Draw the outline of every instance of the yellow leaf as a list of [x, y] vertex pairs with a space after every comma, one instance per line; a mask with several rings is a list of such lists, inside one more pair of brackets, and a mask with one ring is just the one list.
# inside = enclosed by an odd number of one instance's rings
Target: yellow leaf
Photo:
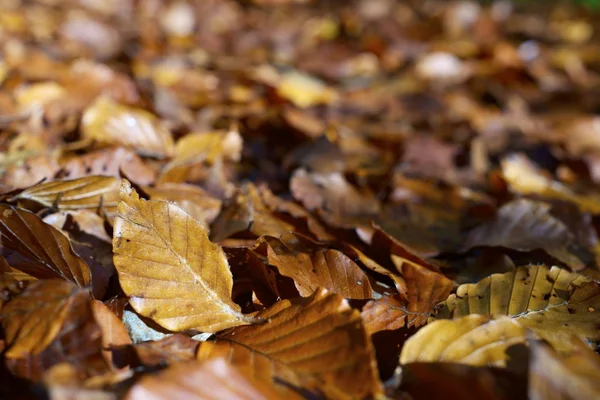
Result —
[[115, 213], [119, 198], [119, 188], [122, 181], [116, 177], [106, 176], [89, 176], [70, 180], [59, 180], [41, 183], [25, 190], [14, 197], [17, 199], [26, 199], [34, 201], [48, 207], [55, 207], [59, 210], [101, 209], [110, 215]]
[[195, 329], [206, 332], [214, 332], [234, 326], [250, 323], [253, 319], [242, 314], [239, 307], [231, 299], [233, 280], [226, 257], [221, 247], [209, 241], [205, 228], [187, 214], [177, 205], [161, 201], [148, 201], [141, 199], [128, 182], [124, 180], [121, 190], [121, 200], [118, 206], [118, 215], [115, 222], [113, 240], [114, 260], [121, 286], [130, 299], [130, 303], [137, 312], [144, 316], [151, 318], [162, 326], [173, 331]]
[[400, 356], [400, 363], [405, 364], [415, 362], [454, 362], [478, 366], [488, 365], [497, 366], [505, 366], [507, 358], [506, 349], [513, 345], [526, 342], [525, 329], [516, 320], [506, 317], [495, 319], [479, 315], [469, 315], [464, 317], [452, 320], [440, 320], [432, 322], [420, 330], [405, 343]]
[[502, 274], [494, 274], [474, 284], [461, 285], [443, 304], [436, 318], [455, 318], [470, 314], [506, 315], [512, 317], [524, 326], [531, 329], [552, 343], [554, 347], [560, 350], [567, 350], [569, 341], [564, 340], [574, 334], [589, 340], [600, 340], [600, 333], [597, 328], [600, 310], [600, 285], [580, 274], [571, 272], [561, 268], [541, 266], [518, 267], [515, 271]]
[[174, 146], [171, 134], [155, 116], [144, 110], [118, 104], [108, 97], [101, 96], [86, 109], [81, 120], [81, 131], [84, 139], [92, 140], [102, 143], [129, 146], [142, 155], [158, 157], [170, 157], [174, 151]]

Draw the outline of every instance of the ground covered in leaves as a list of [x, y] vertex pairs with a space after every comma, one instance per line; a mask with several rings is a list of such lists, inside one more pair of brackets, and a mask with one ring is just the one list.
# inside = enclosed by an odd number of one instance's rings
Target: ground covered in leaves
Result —
[[597, 15], [576, 6], [533, 3], [437, 1], [151, 0], [3, 0], [0, 11], [0, 397], [24, 399], [371, 399], [600, 399], [600, 357], [594, 352], [600, 340], [600, 116], [600, 28]]

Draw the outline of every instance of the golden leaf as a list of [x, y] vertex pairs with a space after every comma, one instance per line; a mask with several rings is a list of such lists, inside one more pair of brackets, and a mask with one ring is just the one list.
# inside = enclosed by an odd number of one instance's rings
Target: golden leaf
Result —
[[571, 272], [561, 268], [541, 266], [518, 267], [514, 272], [492, 275], [474, 284], [459, 285], [456, 294], [450, 295], [434, 318], [455, 318], [470, 314], [506, 315], [512, 317], [524, 326], [530, 328], [553, 344], [556, 349], [568, 349], [568, 341], [563, 340], [574, 334], [590, 340], [600, 340], [600, 333], [597, 328], [600, 309], [600, 285], [580, 274]]
[[84, 139], [92, 140], [102, 143], [127, 146], [133, 148], [142, 155], [160, 157], [170, 157], [174, 151], [174, 146], [171, 134], [160, 122], [155, 116], [144, 110], [121, 105], [106, 96], [101, 96], [86, 109], [81, 120], [81, 131]]
[[[268, 323], [235, 328], [221, 335], [217, 343], [229, 342], [232, 355], [240, 351], [247, 353], [249, 348], [254, 355], [269, 358], [272, 362], [282, 364], [297, 374], [311, 377], [317, 381], [319, 387], [328, 397], [337, 399], [364, 398], [380, 394], [381, 389], [371, 343], [362, 325], [359, 312], [352, 309], [340, 295], [329, 293], [323, 288], [308, 298], [301, 298], [294, 301], [283, 300], [256, 315]], [[277, 379], [279, 371], [274, 364], [268, 369]], [[199, 348], [199, 356], [202, 356], [204, 342]]]
[[162, 326], [173, 331], [195, 329], [206, 332], [214, 332], [230, 327], [250, 323], [253, 319], [242, 314], [239, 307], [231, 299], [233, 281], [225, 255], [220, 246], [210, 242], [205, 228], [174, 203], [142, 200], [128, 182], [124, 180], [121, 190], [121, 201], [118, 206], [118, 215], [115, 222], [113, 239], [114, 263], [117, 269], [121, 286], [130, 299], [130, 303], [139, 314], [151, 318]]
[[432, 322], [421, 329], [405, 343], [400, 356], [400, 363], [404, 364], [416, 362], [454, 362], [479, 366], [487, 365], [500, 366], [505, 366], [507, 358], [506, 349], [511, 346], [521, 343], [526, 343], [525, 328], [513, 319], [506, 317], [495, 319], [480, 315], [469, 315], [464, 317], [451, 320], [440, 320]]
[[92, 279], [90, 269], [83, 259], [74, 252], [68, 238], [58, 230], [43, 221], [33, 213], [4, 204], [0, 204], [0, 250], [6, 259], [8, 265], [16, 270], [39, 279], [62, 278], [82, 287], [90, 286]]
[[60, 210], [102, 209], [109, 214], [114, 214], [119, 200], [119, 189], [121, 180], [115, 177], [107, 176], [89, 176], [70, 180], [58, 180], [41, 183], [25, 190], [17, 195], [15, 199], [26, 199], [34, 201], [48, 207], [55, 207]]

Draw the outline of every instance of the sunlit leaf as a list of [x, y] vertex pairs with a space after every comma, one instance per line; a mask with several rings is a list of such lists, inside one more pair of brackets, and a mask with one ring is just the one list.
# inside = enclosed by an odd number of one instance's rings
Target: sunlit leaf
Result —
[[152, 319], [164, 327], [173, 331], [196, 329], [200, 331], [213, 332], [233, 326], [250, 323], [252, 319], [242, 314], [239, 307], [231, 300], [232, 279], [227, 260], [221, 248], [208, 240], [206, 229], [178, 206], [167, 202], [142, 200], [128, 182], [124, 181], [114, 229], [113, 247], [115, 255], [114, 260], [119, 276], [119, 281], [124, 291], [130, 298], [130, 303], [137, 312]]

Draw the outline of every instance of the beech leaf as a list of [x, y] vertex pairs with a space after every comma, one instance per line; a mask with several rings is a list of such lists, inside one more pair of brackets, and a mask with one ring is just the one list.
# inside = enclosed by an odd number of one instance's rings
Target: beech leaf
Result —
[[62, 233], [50, 225], [45, 223], [37, 216], [31, 212], [4, 204], [0, 204], [0, 248], [8, 264], [14, 269], [39, 279], [62, 278], [82, 287], [90, 286], [92, 279], [90, 269], [83, 259], [74, 252], [68, 238]]
[[459, 286], [456, 292], [440, 305], [440, 309], [434, 318], [456, 318], [470, 314], [508, 315], [549, 341], [558, 349], [567, 350], [569, 341], [565, 339], [575, 334], [589, 340], [600, 341], [600, 333], [597, 328], [598, 315], [600, 311], [600, 284], [580, 274], [568, 271], [562, 268], [539, 265], [540, 266], [519, 267], [515, 271], [502, 274], [494, 274], [474, 284], [466, 284]]
[[[230, 343], [232, 354], [241, 351], [247, 354], [248, 349], [256, 355], [266, 357], [275, 363], [280, 363], [296, 373], [310, 377], [316, 380], [321, 390], [329, 397], [338, 399], [355, 398], [363, 398], [380, 394], [381, 389], [377, 376], [377, 368], [372, 353], [372, 346], [367, 334], [362, 325], [359, 312], [350, 308], [349, 304], [338, 294], [329, 293], [323, 289], [314, 293], [311, 297], [298, 299], [294, 301], [284, 300], [257, 314], [259, 318], [264, 319], [268, 323], [235, 328], [219, 336], [217, 344], [226, 341]], [[279, 377], [276, 368], [273, 379]], [[202, 354], [204, 343], [198, 351]]]
[[162, 326], [173, 331], [192, 329], [207, 332], [214, 332], [230, 327], [250, 323], [254, 320], [242, 314], [239, 307], [231, 299], [233, 281], [225, 255], [221, 247], [209, 241], [205, 228], [187, 214], [177, 205], [161, 201], [148, 201], [141, 199], [129, 182], [124, 181], [121, 188], [121, 200], [118, 206], [118, 215], [115, 222], [113, 242], [114, 260], [121, 286], [130, 299], [130, 303], [137, 312], [152, 319]]
[[508, 358], [505, 350], [513, 345], [526, 343], [525, 328], [515, 320], [507, 317], [501, 317], [494, 319], [480, 315], [470, 315], [452, 320], [438, 320], [431, 323], [421, 329], [405, 343], [400, 356], [400, 364], [419, 362], [454, 362], [478, 366], [505, 366]]

